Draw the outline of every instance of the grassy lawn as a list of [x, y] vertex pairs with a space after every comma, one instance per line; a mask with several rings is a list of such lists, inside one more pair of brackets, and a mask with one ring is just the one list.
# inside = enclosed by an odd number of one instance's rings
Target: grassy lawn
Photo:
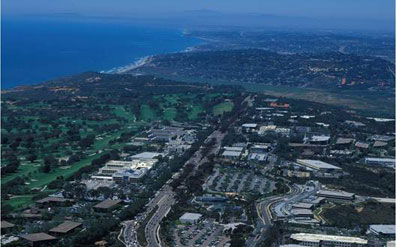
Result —
[[175, 108], [171, 107], [173, 108], [168, 108], [164, 109], [163, 115], [163, 119], [171, 121], [172, 120], [176, 117], [176, 113], [177, 113]]
[[144, 104], [141, 107], [141, 117], [143, 121], [149, 122], [156, 119], [156, 115], [155, 113], [148, 105]]
[[13, 207], [14, 209], [18, 209], [23, 208], [33, 203], [32, 199], [33, 195], [22, 195], [20, 196], [16, 196], [4, 202], [7, 205], [9, 205]]
[[123, 106], [114, 106], [114, 111], [115, 109], [114, 113], [119, 117], [124, 118], [131, 121], [135, 121], [135, 117], [134, 114], [127, 111], [125, 109]]
[[204, 108], [200, 105], [193, 105], [189, 113], [188, 112], [188, 116], [189, 120], [193, 120], [197, 119], [199, 113], [203, 112], [204, 110]]
[[213, 107], [213, 114], [216, 116], [221, 115], [225, 112], [229, 112], [232, 111], [233, 107], [233, 103], [228, 101], [226, 102], [225, 102], [218, 104]]

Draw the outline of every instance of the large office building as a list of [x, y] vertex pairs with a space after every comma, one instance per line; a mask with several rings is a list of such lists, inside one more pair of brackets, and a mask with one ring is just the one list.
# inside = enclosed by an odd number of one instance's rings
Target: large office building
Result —
[[342, 168], [338, 167], [322, 161], [318, 160], [301, 159], [297, 159], [297, 164], [310, 168], [316, 171], [325, 172], [341, 172], [342, 170]]
[[94, 176], [91, 178], [98, 179], [102, 179], [112, 180], [118, 182], [134, 182], [144, 177], [148, 170], [150, 170], [154, 164], [159, 160], [155, 159], [150, 159], [135, 159], [131, 161], [117, 161], [113, 160], [106, 163], [105, 166], [99, 169], [98, 176]]
[[324, 190], [320, 190], [317, 192], [317, 196], [327, 198], [325, 199], [333, 200], [350, 201], [355, 199], [355, 194], [346, 192], [344, 191], [336, 191]]
[[367, 240], [361, 238], [353, 237], [339, 236], [331, 235], [315, 234], [301, 233], [291, 234], [290, 239], [295, 241], [299, 244], [303, 246], [322, 247], [362, 247], [367, 246], [368, 242]]

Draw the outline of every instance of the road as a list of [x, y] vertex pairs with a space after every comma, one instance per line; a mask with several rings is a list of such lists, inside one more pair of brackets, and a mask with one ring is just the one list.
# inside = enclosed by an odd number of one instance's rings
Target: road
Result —
[[[166, 182], [166, 183], [146, 206], [146, 210], [142, 215], [137, 216], [135, 220], [127, 221], [123, 222], [124, 228], [124, 239], [127, 247], [137, 246], [141, 246], [138, 242], [136, 232], [141, 223], [148, 217], [153, 209], [158, 205], [158, 210], [156, 211], [148, 222], [145, 228], [145, 236], [149, 247], [157, 247], [161, 246], [160, 240], [158, 235], [160, 222], [170, 210], [172, 206], [176, 203], [175, 194], [169, 184], [175, 179], [179, 178], [182, 171], [174, 174], [174, 176]], [[205, 143], [209, 142], [211, 139], [215, 138], [215, 143], [204, 158], [202, 153], [203, 147], [197, 150], [185, 164], [193, 164], [194, 168], [193, 172], [197, 171], [200, 165], [208, 161], [207, 155], [215, 154], [220, 150], [221, 142], [226, 134], [216, 130], [206, 138]]]

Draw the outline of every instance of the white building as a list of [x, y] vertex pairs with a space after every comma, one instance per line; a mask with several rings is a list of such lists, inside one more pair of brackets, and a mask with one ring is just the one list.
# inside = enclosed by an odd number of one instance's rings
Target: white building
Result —
[[369, 231], [377, 235], [388, 236], [395, 236], [396, 228], [396, 226], [394, 225], [383, 225], [379, 224], [381, 225], [370, 225], [369, 227]]
[[395, 168], [396, 166], [396, 160], [393, 158], [371, 158], [367, 157], [369, 158], [365, 158], [364, 163], [366, 164], [373, 165], [377, 165], [390, 167]]
[[300, 159], [296, 159], [298, 164], [312, 169], [323, 172], [342, 171], [342, 169], [341, 168], [330, 164], [319, 160]]
[[186, 213], [182, 215], [179, 219], [181, 223], [193, 224], [199, 221], [199, 220], [202, 216], [201, 214], [195, 213]]
[[367, 240], [361, 238], [353, 237], [340, 236], [330, 235], [315, 234], [301, 233], [291, 234], [290, 238], [298, 242], [298, 244], [305, 246], [322, 247], [331, 247], [329, 246], [338, 247], [360, 247], [367, 246], [368, 242]]

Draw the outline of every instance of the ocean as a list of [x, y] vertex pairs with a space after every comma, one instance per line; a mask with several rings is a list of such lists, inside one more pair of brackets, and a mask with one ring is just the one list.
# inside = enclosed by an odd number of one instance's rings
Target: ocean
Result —
[[11, 18], [2, 20], [1, 85], [3, 89], [11, 88], [20, 85], [33, 84], [60, 77], [88, 71], [109, 72], [115, 72], [140, 61], [147, 56], [182, 51], [201, 42], [198, 38], [184, 36], [181, 30], [158, 27], [146, 26], [119, 21], [80, 19], [75, 20], [58, 18]]

